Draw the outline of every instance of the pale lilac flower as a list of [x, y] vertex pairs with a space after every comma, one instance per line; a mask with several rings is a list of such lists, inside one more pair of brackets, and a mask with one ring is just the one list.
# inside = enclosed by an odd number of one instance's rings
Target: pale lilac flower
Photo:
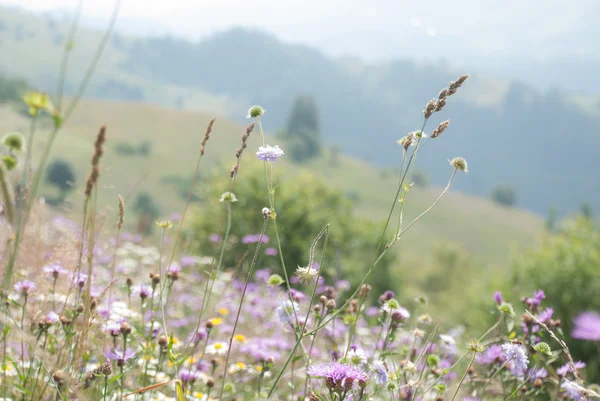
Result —
[[105, 327], [106, 332], [110, 334], [111, 336], [115, 337], [119, 336], [120, 333], [121, 323], [115, 322], [111, 322], [113, 323], [108, 323]]
[[59, 321], [59, 316], [56, 312], [52, 311], [48, 313], [48, 314], [46, 317], [46, 321], [51, 324], [53, 324]]
[[125, 363], [136, 356], [136, 354], [132, 349], [128, 348], [127, 348], [125, 352], [119, 346], [119, 348], [105, 352], [105, 356], [110, 360], [115, 360], [125, 362]]
[[561, 383], [561, 388], [565, 390], [566, 394], [571, 400], [575, 401], [579, 401], [583, 399], [583, 395], [581, 389], [574, 383], [568, 380], [564, 380], [562, 384]]
[[49, 264], [45, 266], [44, 265], [43, 269], [45, 273], [47, 273], [51, 274], [54, 278], [58, 278], [59, 274], [64, 274], [69, 272], [65, 269], [59, 264]]
[[209, 240], [214, 243], [219, 243], [221, 241], [221, 237], [217, 234], [212, 234], [211, 236], [210, 234]]
[[178, 263], [177, 262], [173, 262], [169, 267], [166, 273], [177, 274], [181, 271], [181, 265]]
[[379, 384], [385, 384], [388, 380], [388, 373], [386, 368], [383, 362], [379, 361], [375, 361], [373, 364], [373, 370], [374, 376], [376, 380]]
[[266, 248], [265, 251], [265, 255], [270, 256], [276, 256], [278, 253], [277, 249], [272, 247], [270, 248]]
[[505, 343], [502, 347], [507, 359], [511, 360], [513, 367], [510, 371], [516, 376], [522, 376], [522, 373], [527, 369], [529, 362], [528, 358], [524, 349], [521, 345], [514, 343]]
[[265, 146], [260, 146], [256, 154], [259, 160], [273, 162], [277, 161], [283, 154], [284, 156], [284, 151], [277, 145], [274, 146], [268, 145]]
[[140, 296], [142, 299], [150, 297], [152, 294], [152, 289], [150, 286], [146, 285], [140, 285], [132, 287], [132, 294]]
[[[563, 376], [567, 375], [568, 372], [574, 373], [572, 368], [570, 364], [565, 364], [556, 370], [556, 371], [559, 376]], [[575, 361], [574, 364], [575, 369], [582, 369], [586, 367], [586, 363], [581, 361]]]
[[574, 328], [571, 334], [572, 337], [581, 340], [600, 341], [600, 313], [594, 312], [584, 312], [577, 316], [574, 320]]
[[548, 376], [548, 372], [547, 371], [544, 367], [536, 368], [534, 372], [533, 368], [528, 371], [527, 376], [528, 377], [529, 377], [531, 382], [535, 381], [537, 379], [543, 379], [547, 377]]
[[192, 256], [182, 256], [181, 259], [181, 266], [185, 268], [194, 266], [196, 263], [196, 258]]
[[14, 286], [14, 290], [23, 295], [26, 296], [30, 293], [30, 291], [36, 288], [36, 287], [35, 283], [29, 280], [18, 281]]
[[286, 300], [280, 306], [276, 308], [276, 312], [279, 319], [282, 323], [292, 324], [292, 317], [298, 312], [299, 308], [298, 304], [295, 302], [291, 302], [290, 300]]

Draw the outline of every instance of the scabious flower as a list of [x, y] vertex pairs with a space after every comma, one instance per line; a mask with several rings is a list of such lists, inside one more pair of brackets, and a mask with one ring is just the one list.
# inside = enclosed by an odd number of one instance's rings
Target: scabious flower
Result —
[[368, 380], [368, 375], [363, 371], [350, 365], [342, 364], [336, 362], [336, 363], [313, 365], [308, 368], [307, 373], [309, 376], [325, 378], [325, 386], [329, 389], [337, 391], [349, 391], [356, 384], [362, 388], [366, 387]]
[[596, 341], [600, 341], [600, 313], [592, 312], [584, 312], [576, 317], [574, 320], [574, 328], [571, 334], [573, 338], [584, 340]]
[[[556, 373], [560, 376], [566, 376], [568, 372], [574, 373], [572, 368], [570, 364], [565, 364], [556, 370]], [[581, 361], [575, 361], [574, 364], [575, 369], [582, 369], [586, 367], [586, 363]]]
[[221, 237], [217, 234], [212, 234], [211, 236], [210, 234], [209, 240], [214, 243], [219, 243], [221, 241]]
[[276, 256], [278, 253], [277, 249], [275, 248], [270, 247], [265, 249], [265, 255], [270, 256]]
[[221, 196], [219, 200], [219, 202], [227, 202], [225, 201], [232, 202], [237, 202], [237, 199], [234, 193], [232, 192], [224, 192]]
[[266, 110], [262, 108], [262, 107], [258, 105], [253, 105], [255, 106], [250, 107], [248, 111], [247, 118], [256, 118], [262, 116], [265, 112]]
[[60, 274], [64, 274], [68, 272], [67, 270], [63, 268], [60, 264], [49, 264], [45, 266], [44, 265], [43, 269], [45, 273], [49, 273], [52, 277], [56, 279]]
[[315, 278], [319, 274], [318, 270], [311, 266], [303, 267], [298, 266], [297, 270], [296, 270], [295, 274], [298, 279], [299, 282], [304, 284], [309, 283], [313, 283]]
[[515, 343], [507, 343], [501, 346], [506, 356], [506, 358], [511, 360], [513, 364], [513, 369], [511, 369], [513, 375], [517, 376], [521, 376], [524, 371], [526, 370], [529, 363], [529, 360], [526, 353], [524, 348], [520, 345]]
[[36, 288], [36, 287], [35, 283], [29, 280], [18, 281], [14, 286], [14, 290], [20, 294], [27, 296], [31, 291], [32, 290]]
[[291, 324], [292, 322], [292, 318], [294, 314], [298, 312], [299, 308], [298, 304], [289, 300], [285, 300], [280, 306], [276, 308], [276, 312], [279, 319], [282, 323]]
[[283, 154], [284, 156], [284, 151], [277, 145], [274, 146], [268, 145], [264, 146], [260, 146], [256, 154], [259, 159], [263, 161], [274, 162], [278, 160]]
[[583, 394], [581, 389], [574, 383], [568, 380], [564, 380], [562, 384], [561, 383], [561, 388], [565, 390], [567, 397], [574, 401], [579, 401], [583, 399]]
[[373, 371], [375, 379], [379, 384], [385, 384], [388, 380], [388, 373], [384, 363], [380, 361], [375, 361], [373, 364]]

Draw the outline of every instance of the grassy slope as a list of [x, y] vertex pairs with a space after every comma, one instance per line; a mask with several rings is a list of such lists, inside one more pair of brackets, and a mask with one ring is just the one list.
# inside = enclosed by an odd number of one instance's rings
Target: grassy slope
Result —
[[[72, 211], [76, 217], [81, 203], [81, 188], [89, 169], [89, 162], [97, 129], [102, 124], [108, 125], [107, 150], [104, 156], [101, 182], [103, 187], [99, 201], [99, 205], [110, 205], [109, 210], [116, 210], [116, 195], [143, 190], [151, 193], [165, 213], [181, 211], [184, 203], [172, 187], [161, 182], [161, 178], [172, 174], [190, 176], [195, 166], [200, 142], [211, 114], [166, 109], [146, 104], [84, 100], [57, 139], [52, 158], [60, 157], [69, 160], [77, 169], [77, 194], [72, 193], [73, 206]], [[521, 210], [501, 208], [485, 200], [451, 192], [439, 205], [404, 237], [403, 249], [425, 255], [437, 240], [448, 239], [462, 243], [482, 264], [506, 262], [511, 245], [530, 246], [543, 224], [537, 216]], [[383, 177], [380, 170], [364, 163], [342, 156], [338, 167], [330, 167], [324, 158], [313, 162], [305, 167], [317, 172], [332, 186], [347, 191], [355, 191], [361, 195], [357, 208], [359, 213], [379, 222], [386, 217], [397, 183], [397, 177]], [[218, 119], [203, 162], [203, 170], [216, 169], [226, 179], [244, 128], [222, 118]], [[416, 189], [410, 191], [405, 217], [408, 222], [431, 204], [440, 192], [440, 188]], [[119, 156], [114, 151], [114, 143], [124, 140], [135, 144], [147, 139], [153, 142], [152, 156], [148, 158]], [[26, 133], [28, 120], [4, 106], [0, 111], [0, 134], [14, 129]], [[280, 185], [294, 185], [290, 178], [300, 167], [288, 163], [285, 157], [277, 165], [277, 171], [281, 176]], [[244, 165], [260, 163], [252, 154], [258, 142], [258, 135], [254, 135], [242, 163], [241, 176], [243, 180]], [[45, 134], [40, 131], [33, 156], [39, 155]], [[468, 180], [469, 176], [460, 174], [457, 180]], [[269, 122], [267, 114], [264, 121], [268, 130]], [[47, 187], [45, 194], [53, 194]]]

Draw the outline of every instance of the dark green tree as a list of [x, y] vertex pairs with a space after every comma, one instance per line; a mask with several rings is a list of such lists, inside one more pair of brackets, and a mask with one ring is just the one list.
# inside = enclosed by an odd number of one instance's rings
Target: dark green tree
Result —
[[154, 226], [153, 221], [159, 216], [160, 212], [159, 208], [149, 193], [145, 192], [140, 192], [134, 200], [133, 209], [138, 215], [138, 231], [145, 233], [151, 233]]
[[73, 188], [76, 178], [74, 170], [70, 163], [64, 160], [58, 159], [50, 163], [46, 171], [46, 181], [51, 185], [57, 187], [60, 193], [60, 199], [63, 200], [66, 194]]
[[499, 185], [492, 191], [491, 195], [491, 199], [498, 204], [505, 206], [511, 207], [516, 204], [516, 191], [514, 187], [510, 185]]
[[303, 162], [319, 155], [321, 151], [321, 137], [318, 108], [313, 97], [304, 95], [302, 96], [297, 96], [292, 106], [288, 119], [284, 136], [287, 141], [287, 153], [294, 161]]
[[[288, 274], [292, 276], [297, 268], [308, 264], [310, 245], [317, 235], [328, 223], [331, 228], [322, 273], [331, 283], [336, 279], [345, 279], [356, 285], [363, 278], [373, 261], [382, 225], [354, 215], [351, 201], [345, 198], [343, 193], [328, 186], [315, 175], [308, 173], [299, 173], [277, 184], [275, 195], [279, 236], [281, 240], [284, 259]], [[239, 266], [242, 258], [252, 254], [255, 244], [244, 244], [244, 236], [259, 233], [264, 220], [261, 210], [269, 202], [264, 180], [264, 172], [259, 168], [242, 170], [234, 191], [238, 201], [231, 204], [232, 212], [231, 232], [226, 247], [224, 266], [229, 267]], [[228, 191], [228, 183], [206, 179], [207, 194], [203, 209], [192, 218], [189, 243], [202, 254], [212, 254], [215, 244], [210, 241], [211, 234], [223, 234], [220, 230], [225, 204], [218, 201], [222, 193]], [[393, 256], [391, 251], [376, 267], [372, 277], [373, 296], [379, 296], [382, 291], [398, 287], [400, 283], [391, 279], [390, 267]], [[279, 259], [261, 254], [258, 265], [272, 268], [273, 272], [283, 276]], [[267, 227], [268, 244], [264, 247], [276, 247], [276, 240], [273, 224]], [[316, 249], [316, 259], [320, 258], [322, 247], [321, 241]]]

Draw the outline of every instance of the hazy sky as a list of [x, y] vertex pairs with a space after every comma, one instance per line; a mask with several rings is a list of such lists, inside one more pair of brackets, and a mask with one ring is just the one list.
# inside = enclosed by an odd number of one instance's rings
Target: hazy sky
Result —
[[[162, 34], [167, 32], [195, 40], [217, 29], [224, 29], [233, 25], [256, 26], [273, 33], [283, 40], [311, 44], [333, 54], [353, 54], [368, 58], [392, 57], [413, 54], [421, 57], [428, 54], [444, 57], [474, 53], [481, 55], [512, 56], [518, 55], [537, 56], [552, 55], [556, 49], [549, 47], [559, 38], [575, 35], [590, 39], [589, 34], [582, 34], [586, 26], [595, 24], [600, 10], [598, 0], [577, 0], [577, 7], [563, 0], [376, 0], [122, 0], [118, 30], [139, 34]], [[31, 10], [44, 11], [59, 9], [74, 10], [78, 0], [0, 0], [0, 4], [17, 5]], [[84, 0], [85, 23], [100, 25], [110, 14], [115, 0]], [[578, 40], [571, 40], [576, 53]]]

